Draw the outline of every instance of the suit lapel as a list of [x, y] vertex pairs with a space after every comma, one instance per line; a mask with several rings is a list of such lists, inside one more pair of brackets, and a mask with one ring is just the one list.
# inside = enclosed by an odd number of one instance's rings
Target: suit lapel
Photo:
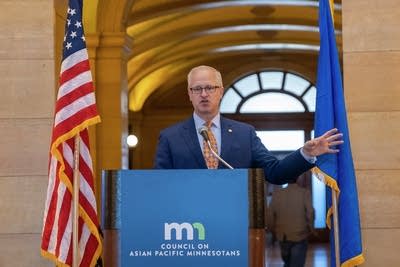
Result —
[[[223, 159], [227, 160], [229, 157], [233, 142], [234, 142], [233, 135], [233, 131], [231, 123], [228, 120], [221, 116], [221, 151], [220, 155]], [[219, 168], [223, 167], [223, 165], [220, 161], [219, 166]]]
[[206, 165], [200, 146], [193, 118], [190, 118], [183, 124], [182, 129], [182, 133], [184, 141], [198, 164], [200, 168], [207, 168]]

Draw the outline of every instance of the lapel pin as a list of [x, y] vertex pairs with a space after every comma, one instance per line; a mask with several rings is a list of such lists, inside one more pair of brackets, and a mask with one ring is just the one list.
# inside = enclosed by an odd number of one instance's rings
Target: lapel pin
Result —
[[232, 129], [228, 129], [228, 132], [232, 133]]

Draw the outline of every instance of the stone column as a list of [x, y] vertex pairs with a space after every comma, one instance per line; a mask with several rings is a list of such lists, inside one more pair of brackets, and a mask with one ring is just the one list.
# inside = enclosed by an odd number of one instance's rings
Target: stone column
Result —
[[126, 139], [128, 127], [128, 102], [127, 67], [127, 60], [130, 45], [125, 33], [102, 33], [100, 36], [96, 35], [87, 35], [87, 45], [91, 62], [91, 67], [95, 82], [95, 90], [98, 109], [102, 120], [91, 132], [92, 153], [97, 177], [101, 176], [101, 170], [106, 169], [123, 169], [128, 167], [128, 149], [126, 143]]
[[[119, 33], [103, 33], [99, 36], [95, 35], [91, 35], [87, 36], [87, 42], [91, 64], [92, 72], [94, 75], [97, 105], [102, 121], [91, 129], [91, 138], [93, 162], [96, 173], [96, 186], [99, 217], [103, 221], [105, 214], [101, 214], [100, 207], [100, 196], [102, 191], [102, 187], [100, 178], [103, 170], [115, 170], [128, 168], [128, 147], [126, 141], [128, 130], [128, 96], [127, 73], [127, 62], [129, 53], [130, 41], [124, 32]], [[114, 266], [113, 262], [118, 259], [118, 249], [115, 245], [118, 238], [118, 229], [113, 229], [108, 225], [102, 225], [104, 235], [103, 254], [103, 258], [105, 266]]]

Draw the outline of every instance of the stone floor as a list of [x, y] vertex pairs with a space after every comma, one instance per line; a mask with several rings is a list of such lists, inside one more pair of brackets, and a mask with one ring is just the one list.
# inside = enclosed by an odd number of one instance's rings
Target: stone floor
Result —
[[[329, 249], [329, 243], [309, 243], [305, 267], [329, 267], [329, 260], [330, 256]], [[273, 246], [268, 244], [266, 250], [266, 267], [283, 267], [283, 262], [280, 256], [279, 244], [275, 243]]]

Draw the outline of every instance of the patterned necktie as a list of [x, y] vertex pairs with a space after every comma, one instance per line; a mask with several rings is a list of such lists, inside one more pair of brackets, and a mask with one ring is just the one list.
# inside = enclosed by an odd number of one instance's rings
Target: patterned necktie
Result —
[[[206, 164], [209, 170], [210, 169], [217, 169], [218, 167], [218, 160], [212, 153], [205, 140], [203, 140], [203, 153]], [[211, 130], [211, 126], [212, 122], [211, 121], [206, 123], [208, 136], [209, 138], [212, 149], [217, 153], [218, 153], [218, 149], [216, 140], [214, 135]]]

